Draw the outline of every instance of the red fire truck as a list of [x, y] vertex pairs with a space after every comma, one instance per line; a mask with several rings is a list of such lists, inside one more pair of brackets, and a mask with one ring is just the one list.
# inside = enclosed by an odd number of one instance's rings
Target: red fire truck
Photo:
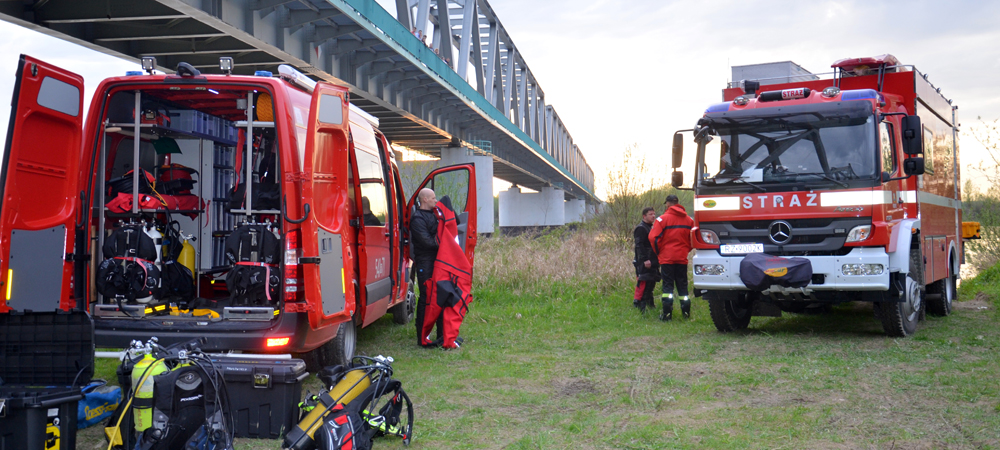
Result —
[[[746, 328], [752, 315], [780, 316], [782, 311], [799, 313], [823, 310], [834, 304], [850, 301], [873, 302], [875, 316], [889, 336], [911, 336], [925, 313], [949, 315], [955, 294], [963, 252], [956, 108], [919, 72], [888, 54], [876, 57], [843, 59], [834, 63], [833, 79], [816, 77], [746, 80], [723, 91], [724, 102], [710, 106], [692, 131], [697, 146], [694, 182], [693, 277], [695, 294], [707, 299], [714, 324], [722, 332]], [[682, 138], [674, 136], [672, 185], [681, 185]]]
[[[353, 356], [357, 331], [391, 311], [397, 324], [411, 321], [415, 304], [406, 224], [410, 213], [393, 152], [374, 117], [351, 105], [347, 88], [311, 80], [289, 66], [280, 66], [278, 77], [264, 71], [252, 76], [231, 75], [231, 59], [221, 59], [222, 74], [207, 75], [182, 62], [174, 75], [152, 75], [156, 60], [143, 60], [144, 70], [100, 82], [86, 116], [83, 106], [83, 78], [25, 55], [19, 64], [0, 186], [0, 271], [5, 297], [0, 303], [0, 313], [85, 309], [93, 315], [98, 347], [126, 347], [131, 340], [156, 336], [164, 344], [205, 336], [208, 350], [311, 353], [322, 364], [345, 363]], [[460, 165], [434, 170], [420, 187], [449, 186], [454, 206], [462, 221], [460, 241], [471, 260], [476, 240], [475, 167]]]

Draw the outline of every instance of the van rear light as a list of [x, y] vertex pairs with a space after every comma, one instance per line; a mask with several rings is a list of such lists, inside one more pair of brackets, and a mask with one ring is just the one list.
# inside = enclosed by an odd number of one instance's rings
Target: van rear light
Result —
[[284, 337], [282, 338], [267, 338], [266, 343], [266, 347], [278, 347], [287, 345], [291, 339], [288, 337]]
[[302, 300], [304, 297], [304, 277], [301, 265], [299, 265], [299, 259], [302, 255], [301, 242], [301, 232], [298, 230], [293, 230], [285, 235], [286, 248], [284, 261], [285, 265], [284, 280], [284, 298], [285, 302], [293, 302]]

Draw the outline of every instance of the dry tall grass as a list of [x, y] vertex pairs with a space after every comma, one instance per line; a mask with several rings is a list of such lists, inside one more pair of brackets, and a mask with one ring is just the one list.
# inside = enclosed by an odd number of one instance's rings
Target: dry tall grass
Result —
[[517, 236], [496, 236], [479, 241], [476, 252], [474, 285], [481, 289], [504, 290], [516, 295], [526, 291], [542, 291], [569, 286], [606, 293], [620, 290], [627, 283], [634, 279], [634, 269], [631, 263], [632, 247], [615, 243], [590, 226], [573, 231], [563, 229]]

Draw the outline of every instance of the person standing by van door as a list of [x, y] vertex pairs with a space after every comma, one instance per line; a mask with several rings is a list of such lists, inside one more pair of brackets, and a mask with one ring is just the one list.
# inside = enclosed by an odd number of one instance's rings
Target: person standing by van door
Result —
[[666, 208], [666, 212], [655, 220], [649, 235], [649, 240], [658, 257], [662, 280], [662, 295], [663, 311], [660, 316], [660, 321], [668, 321], [672, 319], [673, 295], [675, 286], [680, 299], [682, 315], [686, 318], [690, 318], [690, 308], [691, 304], [688, 294], [688, 256], [691, 250], [690, 233], [693, 227], [693, 221], [687, 214], [683, 206], [679, 205], [679, 201], [676, 195], [671, 194], [666, 197], [664, 204]]
[[[411, 238], [413, 242], [413, 269], [416, 273], [419, 290], [419, 296], [416, 308], [415, 324], [417, 332], [417, 343], [422, 344], [421, 334], [430, 288], [429, 282], [432, 276], [439, 246], [437, 239], [438, 220], [433, 210], [437, 202], [435, 191], [425, 187], [419, 193], [417, 199], [417, 208], [410, 222]], [[443, 320], [439, 320], [436, 328], [437, 338], [441, 338]]]
[[659, 279], [659, 263], [649, 239], [649, 234], [656, 217], [655, 209], [647, 207], [642, 210], [642, 217], [640, 222], [633, 231], [635, 252], [633, 263], [635, 267], [637, 279], [633, 305], [644, 314], [647, 307], [655, 309], [655, 302], [653, 298], [653, 292], [656, 283]]

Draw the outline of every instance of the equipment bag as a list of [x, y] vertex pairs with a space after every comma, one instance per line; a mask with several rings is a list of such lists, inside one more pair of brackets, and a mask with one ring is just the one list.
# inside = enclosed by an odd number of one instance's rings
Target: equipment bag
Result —
[[122, 396], [122, 389], [117, 386], [108, 386], [106, 381], [102, 380], [97, 380], [92, 382], [87, 386], [82, 389], [84, 398], [78, 402], [77, 421], [77, 428], [82, 429], [101, 422], [114, 413], [120, 403]]
[[785, 287], [799, 288], [807, 286], [810, 282], [813, 274], [810, 261], [806, 258], [792, 257], [779, 257], [758, 253], [747, 255], [740, 263], [740, 278], [747, 287], [754, 291], [760, 291], [768, 289], [772, 285], [779, 285]]
[[333, 407], [320, 428], [316, 433], [316, 446], [318, 450], [368, 450], [372, 448], [372, 439], [374, 434], [362, 419], [358, 411], [351, 407], [347, 407], [338, 403]]

